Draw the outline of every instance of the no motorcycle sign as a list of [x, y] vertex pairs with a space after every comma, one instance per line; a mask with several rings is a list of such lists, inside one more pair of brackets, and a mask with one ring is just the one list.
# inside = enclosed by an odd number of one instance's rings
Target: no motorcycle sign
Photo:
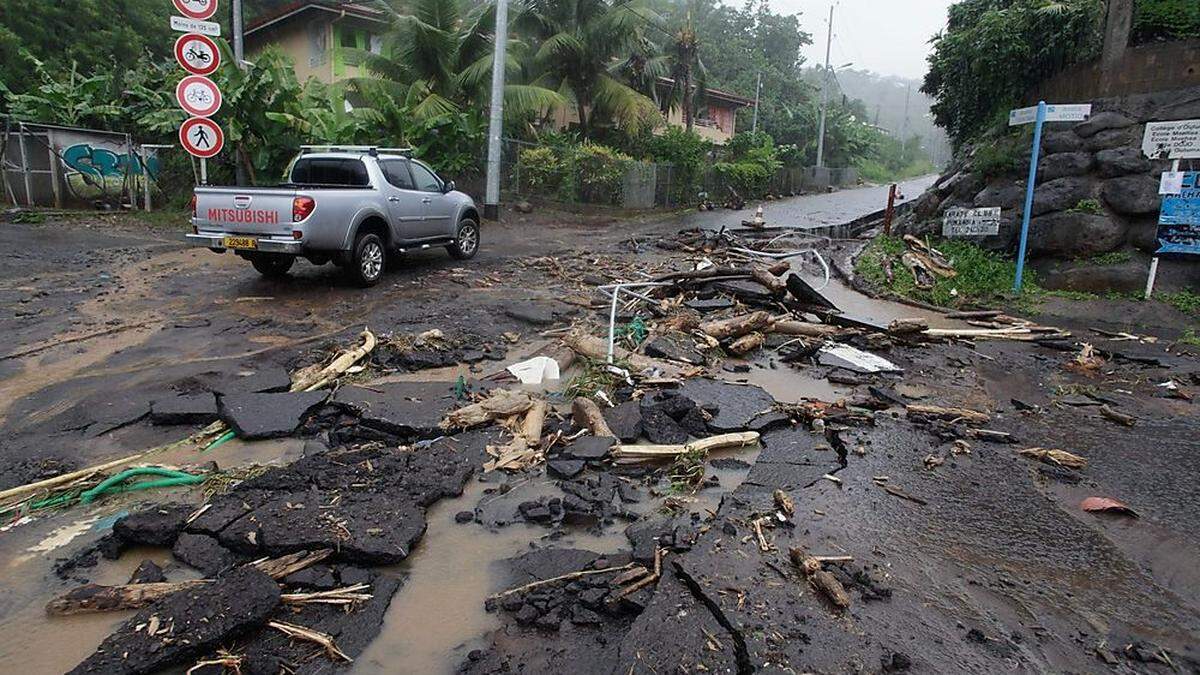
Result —
[[176, 40], [174, 51], [177, 62], [186, 70], [194, 75], [207, 76], [216, 71], [221, 61], [220, 53], [214, 41], [209, 37], [194, 33], [190, 33], [181, 36]]

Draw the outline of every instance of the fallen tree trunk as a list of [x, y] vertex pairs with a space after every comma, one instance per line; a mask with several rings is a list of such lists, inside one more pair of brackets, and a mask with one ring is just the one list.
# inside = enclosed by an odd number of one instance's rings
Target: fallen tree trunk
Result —
[[202, 579], [185, 581], [106, 586], [95, 584], [86, 584], [50, 601], [46, 606], [47, 613], [53, 616], [63, 616], [140, 608], [174, 593], [208, 584], [212, 580]]
[[706, 334], [718, 340], [736, 338], [749, 333], [762, 330], [771, 324], [771, 315], [764, 311], [758, 311], [750, 314], [701, 324], [700, 329]]
[[929, 329], [928, 320], [916, 318], [910, 318], [908, 319], [894, 319], [888, 326], [888, 333], [901, 335], [905, 334], [920, 333]]
[[768, 289], [773, 295], [782, 296], [787, 290], [786, 282], [782, 279], [776, 276], [766, 269], [754, 266], [751, 270], [751, 279]]
[[[607, 359], [608, 351], [608, 345], [606, 340], [577, 331], [575, 331], [564, 337], [564, 343], [577, 354], [586, 358], [603, 361]], [[620, 360], [628, 362], [633, 368], [640, 371], [649, 368], [665, 368], [663, 364], [647, 357], [630, 352], [618, 346], [614, 350], [614, 358]]]
[[715, 450], [734, 447], [742, 447], [758, 442], [760, 437], [759, 433], [751, 431], [725, 434], [710, 437], [687, 444], [679, 445], [649, 445], [621, 444], [614, 447], [611, 454], [613, 458], [619, 461], [634, 462], [662, 460], [669, 460], [688, 453], [697, 453], [706, 454]]
[[910, 404], [905, 407], [908, 414], [935, 418], [952, 421], [957, 420], [980, 424], [990, 421], [990, 415], [976, 410], [958, 407], [946, 407], [930, 405]]
[[589, 398], [580, 397], [575, 399], [572, 404], [572, 414], [577, 425], [588, 428], [593, 436], [615, 438], [615, 434], [611, 430], [607, 424], [598, 405]]
[[784, 319], [775, 319], [771, 325], [771, 331], [780, 334], [821, 338], [829, 338], [844, 334], [847, 329], [824, 324]]

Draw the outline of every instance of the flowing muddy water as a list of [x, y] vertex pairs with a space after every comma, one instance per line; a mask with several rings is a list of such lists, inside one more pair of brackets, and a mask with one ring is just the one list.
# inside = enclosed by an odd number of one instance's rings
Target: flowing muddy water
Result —
[[[409, 558], [391, 570], [408, 578], [390, 605], [379, 635], [356, 661], [351, 672], [365, 674], [405, 672], [435, 674], [455, 672], [471, 650], [483, 646], [487, 634], [501, 627], [500, 617], [483, 609], [487, 596], [503, 590], [505, 575], [502, 561], [533, 550], [535, 546], [587, 549], [599, 553], [612, 553], [630, 549], [621, 520], [598, 533], [568, 529], [565, 535], [557, 538], [545, 527], [518, 522], [499, 528], [488, 528], [476, 522], [456, 524], [455, 514], [481, 506], [485, 511], [490, 498], [484, 491], [498, 484], [472, 480], [460, 498], [439, 502], [428, 510], [428, 530]], [[723, 495], [742, 483], [750, 469], [718, 469], [707, 465], [707, 475], [716, 477], [720, 486], [699, 491], [687, 505], [688, 510], [702, 515], [716, 510]], [[519, 483], [502, 498], [513, 507], [521, 501], [544, 496], [561, 496], [552, 479], [544, 477]], [[735, 457], [752, 464], [761, 448], [749, 447], [741, 450], [713, 453], [712, 458]], [[662, 499], [648, 497], [626, 507], [642, 515], [660, 507]]]

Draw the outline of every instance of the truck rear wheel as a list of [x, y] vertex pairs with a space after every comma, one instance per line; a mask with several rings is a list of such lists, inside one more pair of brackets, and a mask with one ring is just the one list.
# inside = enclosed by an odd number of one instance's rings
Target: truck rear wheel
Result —
[[295, 257], [290, 255], [270, 254], [259, 253], [252, 256], [250, 260], [255, 270], [265, 277], [270, 278], [280, 278], [286, 276], [295, 261]]
[[459, 223], [454, 243], [445, 248], [454, 259], [464, 260], [473, 258], [479, 250], [480, 232], [479, 226], [472, 218], [463, 218]]
[[386, 248], [382, 240], [378, 235], [371, 233], [362, 233], [356, 238], [352, 254], [351, 264], [346, 268], [351, 278], [357, 285], [368, 287], [377, 284], [381, 278], [386, 265], [387, 257]]

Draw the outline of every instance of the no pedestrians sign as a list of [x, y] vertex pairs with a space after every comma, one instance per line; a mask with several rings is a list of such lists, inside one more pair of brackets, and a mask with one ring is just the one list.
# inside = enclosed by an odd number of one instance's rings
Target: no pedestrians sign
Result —
[[179, 137], [181, 144], [187, 152], [199, 158], [204, 159], [212, 157], [221, 151], [224, 141], [223, 132], [218, 124], [209, 119], [196, 117], [185, 121], [179, 132]]

